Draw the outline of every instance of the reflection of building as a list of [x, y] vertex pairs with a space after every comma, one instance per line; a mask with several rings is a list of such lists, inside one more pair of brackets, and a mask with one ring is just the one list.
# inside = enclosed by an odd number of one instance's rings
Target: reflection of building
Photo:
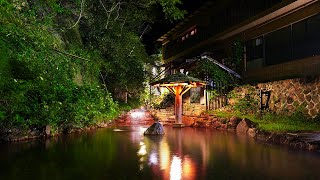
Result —
[[[319, 33], [320, 25], [320, 2], [317, 0], [258, 0], [240, 0], [238, 1], [226, 0], [208, 3], [175, 27], [158, 39], [162, 44], [163, 59], [168, 73], [174, 73], [182, 69], [187, 72], [189, 68], [194, 67], [194, 62], [201, 61], [201, 57], [205, 54], [222, 63], [228, 64], [231, 67], [237, 63], [236, 60], [241, 60], [240, 69], [242, 75], [245, 81], [256, 82], [263, 82], [293, 78], [303, 78], [297, 80], [306, 81], [305, 76], [320, 76], [320, 37]], [[314, 109], [315, 103], [309, 105], [309, 114], [315, 115], [320, 112], [320, 106]], [[302, 84], [290, 81], [296, 89], [306, 88]], [[278, 84], [283, 88], [287, 88], [285, 81]], [[301, 104], [294, 95], [290, 98], [297, 103]], [[320, 86], [320, 81], [318, 77], [315, 86]], [[310, 102], [310, 98], [306, 99], [304, 98], [300, 100]], [[317, 96], [315, 100], [312, 96], [312, 101], [318, 101]], [[275, 84], [273, 88], [277, 88], [281, 91]], [[291, 100], [286, 104], [292, 104]]]

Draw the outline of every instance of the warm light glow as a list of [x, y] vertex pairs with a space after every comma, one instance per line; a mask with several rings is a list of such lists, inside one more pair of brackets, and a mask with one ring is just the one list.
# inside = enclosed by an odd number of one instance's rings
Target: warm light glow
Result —
[[186, 86], [190, 84], [187, 83], [170, 83], [166, 84], [162, 84], [159, 86]]
[[167, 87], [180, 86], [193, 87], [197, 87], [202, 86], [207, 84], [200, 82], [191, 82], [189, 83], [166, 83], [155, 85], [153, 86]]
[[[148, 129], [145, 127], [139, 127], [139, 134], [141, 135], [145, 134], [143, 133]], [[140, 144], [141, 144], [141, 143], [140, 142]]]
[[140, 142], [140, 148], [137, 154], [141, 156], [143, 156], [147, 154], [146, 147], [146, 145], [142, 142]]
[[181, 158], [180, 158], [177, 156], [173, 156], [172, 162], [171, 164], [170, 175], [170, 179], [173, 180], [180, 180], [182, 177], [182, 165]]
[[183, 177], [188, 177], [188, 179], [195, 179], [195, 174], [196, 166], [192, 160], [192, 159], [188, 157], [184, 157], [183, 164]]
[[169, 147], [167, 143], [168, 142], [162, 141], [161, 140], [160, 147], [160, 155], [159, 153], [160, 157], [160, 168], [161, 170], [166, 169], [168, 169], [170, 164], [169, 165], [170, 159], [170, 152]]
[[131, 113], [131, 117], [135, 119], [137, 119], [143, 117], [145, 115], [144, 111], [135, 111]]
[[157, 165], [158, 164], [158, 160], [157, 153], [153, 152], [155, 153], [151, 153], [149, 159], [149, 163], [152, 165]]

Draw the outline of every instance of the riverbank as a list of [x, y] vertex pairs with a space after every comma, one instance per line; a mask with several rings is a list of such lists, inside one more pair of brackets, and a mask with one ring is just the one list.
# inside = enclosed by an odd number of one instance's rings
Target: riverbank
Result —
[[213, 128], [218, 130], [229, 131], [234, 131], [238, 134], [242, 134], [248, 136], [248, 138], [252, 138], [257, 141], [264, 143], [268, 143], [282, 145], [295, 149], [314, 151], [320, 151], [320, 133], [316, 132], [272, 132], [260, 129], [258, 126], [258, 124], [246, 118], [242, 118], [235, 116], [228, 118], [222, 117], [218, 117], [211, 115], [208, 114], [200, 116], [183, 116], [183, 122], [188, 126], [198, 128]]
[[[233, 131], [238, 134], [241, 134], [260, 142], [265, 143], [277, 144], [286, 146], [295, 149], [314, 151], [320, 151], [320, 133], [314, 132], [272, 132], [260, 129], [257, 123], [245, 118], [234, 116], [230, 117], [219, 117], [208, 114], [204, 114], [199, 116], [183, 116], [183, 121], [187, 127], [188, 126], [195, 128], [210, 128], [222, 131]], [[122, 114], [120, 117], [113, 121], [106, 122], [81, 128], [78, 128], [71, 126], [58, 129], [52, 129], [52, 127], [48, 126], [26, 130], [16, 128], [8, 129], [0, 129], [0, 142], [13, 142], [26, 141], [36, 139], [45, 139], [64, 134], [68, 134], [92, 130], [100, 128], [126, 126], [151, 126], [157, 118], [156, 115], [150, 112], [138, 109], [140, 110], [133, 110], [127, 113]]]
[[[225, 131], [234, 131], [239, 134], [243, 134], [257, 141], [265, 143], [277, 144], [289, 147], [290, 148], [314, 151], [320, 151], [320, 124], [318, 119], [308, 119], [299, 111], [292, 114], [276, 114], [272, 112], [261, 112], [253, 114], [249, 113], [242, 113], [228, 108], [225, 108], [213, 111], [197, 111], [184, 113], [182, 121], [187, 127], [204, 128], [210, 128]], [[160, 120], [163, 125], [172, 125], [175, 121], [172, 109], [161, 109], [153, 111], [154, 116]]]
[[62, 126], [58, 128], [48, 125], [43, 127], [28, 129], [14, 127], [12, 128], [0, 128], [0, 142], [16, 142], [32, 140], [37, 139], [46, 139], [64, 134], [68, 134], [86, 131], [94, 130], [99, 128], [103, 128], [121, 126], [151, 126], [154, 122], [154, 118], [151, 113], [141, 109], [135, 109], [137, 110], [132, 110], [126, 113], [124, 113], [116, 119], [112, 121], [102, 122], [94, 125], [90, 125], [85, 127], [76, 127], [72, 125], [68, 125]]
[[30, 129], [20, 128], [15, 127], [13, 128], [1, 128], [0, 131], [0, 142], [7, 143], [14, 142], [27, 141], [37, 139], [46, 139], [64, 134], [68, 134], [85, 131], [92, 130], [94, 129], [108, 127], [110, 123], [100, 123], [96, 125], [93, 125], [81, 128], [77, 127], [69, 126], [59, 127], [61, 128], [57, 129], [49, 125], [42, 127]]

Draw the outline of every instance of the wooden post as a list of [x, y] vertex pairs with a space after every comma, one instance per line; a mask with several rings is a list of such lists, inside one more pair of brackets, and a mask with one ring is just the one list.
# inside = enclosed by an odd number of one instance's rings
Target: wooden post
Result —
[[205, 88], [201, 87], [200, 90], [200, 103], [201, 105], [205, 105], [206, 103], [205, 90]]
[[182, 91], [182, 87], [180, 86], [176, 86], [175, 89], [175, 124], [173, 124], [173, 127], [184, 127], [184, 124], [182, 122], [182, 93], [181, 95]]

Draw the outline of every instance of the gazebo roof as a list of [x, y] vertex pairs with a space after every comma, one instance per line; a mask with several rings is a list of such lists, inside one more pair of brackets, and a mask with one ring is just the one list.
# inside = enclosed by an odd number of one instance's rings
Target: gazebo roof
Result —
[[186, 75], [182, 73], [178, 73], [176, 74], [170, 75], [164, 78], [154, 82], [150, 83], [150, 85], [155, 86], [176, 86], [181, 85], [194, 87], [201, 86], [205, 85], [206, 83], [202, 80], [192, 77]]

